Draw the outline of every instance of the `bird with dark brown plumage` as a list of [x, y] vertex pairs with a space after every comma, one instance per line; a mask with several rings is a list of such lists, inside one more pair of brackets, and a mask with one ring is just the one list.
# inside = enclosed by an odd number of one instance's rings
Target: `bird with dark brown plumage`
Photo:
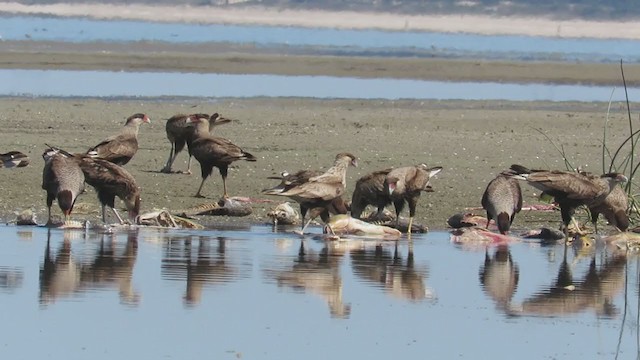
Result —
[[385, 190], [384, 185], [387, 175], [392, 171], [392, 168], [382, 170], [378, 170], [363, 176], [356, 182], [352, 196], [351, 207], [351, 215], [353, 218], [360, 219], [364, 210], [369, 205], [377, 206], [377, 212], [374, 218], [376, 219], [380, 219], [386, 206], [392, 203], [391, 202], [388, 191]]
[[127, 170], [120, 166], [105, 160], [86, 156], [74, 156], [85, 176], [85, 181], [95, 189], [102, 207], [102, 219], [106, 224], [106, 215], [105, 206], [110, 207], [121, 224], [125, 224], [122, 218], [115, 209], [115, 198], [116, 196], [122, 200], [127, 208], [130, 221], [134, 223], [140, 211], [140, 190], [134, 178]]
[[124, 165], [129, 162], [138, 150], [138, 140], [137, 138], [140, 124], [145, 123], [150, 123], [150, 119], [147, 115], [140, 113], [136, 113], [128, 118], [124, 126], [118, 134], [105, 139], [95, 146], [89, 149], [86, 154], [92, 157], [106, 160], [118, 165]]
[[[602, 204], [610, 193], [618, 184], [626, 182], [627, 178], [623, 174], [615, 173], [609, 173], [598, 176], [589, 176], [582, 173], [561, 171], [531, 170], [520, 165], [512, 165], [509, 170], [513, 172], [513, 177], [520, 180], [526, 180], [530, 185], [546, 194], [554, 197], [560, 208], [563, 225], [562, 229], [566, 238], [568, 235], [568, 227], [570, 222], [574, 221], [573, 216], [577, 208], [583, 205], [590, 207], [598, 206]], [[576, 230], [581, 232], [576, 222]]]
[[611, 225], [622, 231], [626, 231], [629, 226], [629, 217], [627, 213], [628, 205], [628, 198], [627, 193], [623, 190], [621, 186], [615, 186], [606, 198], [600, 204], [588, 206], [592, 222], [594, 225], [595, 230], [597, 233], [597, 222], [600, 214], [602, 214], [609, 223]]
[[192, 154], [200, 164], [202, 180], [195, 197], [204, 197], [201, 193], [204, 184], [206, 180], [211, 174], [214, 167], [218, 167], [223, 183], [223, 197], [228, 199], [228, 193], [226, 183], [229, 165], [237, 160], [256, 161], [256, 157], [244, 150], [227, 139], [213, 136], [208, 134], [209, 124], [209, 120], [191, 115], [187, 120], [187, 125], [195, 127], [194, 138], [191, 144], [190, 150]]
[[323, 173], [319, 175], [309, 177], [307, 181], [292, 183], [282, 188], [277, 187], [272, 189], [267, 189], [262, 192], [269, 195], [286, 196], [300, 204], [303, 228], [302, 226], [302, 233], [309, 224], [317, 215], [313, 216], [305, 223], [305, 218], [308, 211], [312, 209], [319, 209], [319, 214], [322, 220], [326, 223], [329, 218], [329, 208], [335, 200], [342, 197], [346, 189], [346, 173], [349, 166], [357, 166], [357, 158], [353, 155], [349, 153], [341, 153], [336, 156], [333, 166]]
[[187, 126], [187, 120], [191, 115], [199, 118], [203, 118], [209, 121], [209, 134], [213, 135], [213, 127], [231, 122], [232, 120], [223, 117], [216, 113], [210, 115], [197, 113], [199, 114], [184, 115], [182, 114], [173, 116], [166, 121], [166, 134], [168, 139], [171, 143], [171, 148], [169, 157], [166, 164], [161, 171], [164, 173], [171, 173], [173, 163], [178, 154], [182, 151], [186, 144], [190, 155], [189, 156], [187, 170], [182, 173], [191, 174], [191, 169], [190, 171], [192, 155], [190, 149], [190, 145], [194, 138], [194, 126]]
[[394, 169], [388, 173], [385, 181], [384, 186], [388, 193], [391, 201], [394, 205], [396, 214], [396, 226], [399, 225], [399, 216], [404, 207], [406, 201], [409, 206], [410, 216], [407, 233], [411, 234], [412, 225], [416, 210], [417, 202], [422, 192], [430, 190], [430, 179], [441, 171], [442, 167], [435, 167], [429, 168], [424, 164], [419, 164], [421, 165], [404, 167]]
[[487, 228], [492, 219], [496, 222], [499, 232], [504, 235], [508, 233], [516, 213], [520, 212], [523, 202], [521, 189], [518, 180], [511, 177], [508, 172], [500, 174], [490, 181], [485, 190], [481, 201], [482, 207], [487, 211]]
[[54, 200], [58, 199], [58, 204], [64, 215], [65, 222], [69, 220], [74, 205], [78, 195], [84, 191], [84, 187], [85, 177], [77, 162], [54, 149], [48, 148], [42, 155], [45, 162], [43, 172], [42, 189], [46, 190], [47, 194], [48, 219], [47, 224], [51, 224], [51, 208]]

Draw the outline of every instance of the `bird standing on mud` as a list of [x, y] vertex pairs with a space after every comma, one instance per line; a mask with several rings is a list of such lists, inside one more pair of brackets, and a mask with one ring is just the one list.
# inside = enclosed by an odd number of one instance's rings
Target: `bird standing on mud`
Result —
[[187, 170], [183, 173], [191, 174], [191, 162], [192, 156], [190, 148], [191, 143], [194, 139], [194, 135], [195, 127], [187, 125], [187, 120], [190, 116], [205, 119], [209, 121], [209, 134], [213, 135], [213, 131], [214, 127], [220, 125], [233, 121], [223, 117], [216, 113], [211, 115], [198, 113], [198, 114], [185, 115], [181, 114], [173, 116], [167, 120], [165, 128], [167, 137], [171, 144], [170, 154], [166, 164], [161, 171], [163, 173], [172, 173], [172, 165], [176, 158], [177, 154], [181, 152], [186, 144], [189, 152], [189, 156]]
[[54, 149], [48, 148], [42, 155], [45, 162], [43, 172], [42, 189], [46, 190], [47, 194], [48, 219], [47, 224], [51, 224], [51, 208], [54, 200], [57, 198], [59, 206], [63, 213], [65, 222], [69, 220], [74, 205], [78, 195], [84, 191], [84, 187], [85, 177], [77, 162]]
[[392, 171], [392, 168], [382, 170], [378, 170], [363, 176], [356, 182], [352, 196], [351, 207], [351, 216], [357, 219], [361, 218], [363, 212], [368, 205], [372, 205], [377, 207], [377, 212], [374, 216], [374, 219], [378, 220], [382, 218], [384, 209], [387, 205], [391, 204], [391, 200], [388, 191], [385, 190], [384, 186], [387, 175]]
[[531, 170], [520, 165], [512, 165], [509, 170], [514, 172], [513, 177], [520, 180], [526, 180], [530, 185], [546, 194], [554, 197], [560, 208], [563, 225], [562, 230], [568, 238], [568, 227], [570, 222], [574, 221], [577, 231], [581, 233], [579, 227], [573, 218], [576, 209], [580, 206], [585, 205], [589, 207], [598, 206], [602, 204], [610, 193], [618, 184], [626, 182], [627, 178], [623, 174], [615, 173], [609, 173], [598, 176], [593, 175], [589, 176], [583, 173], [559, 171]]
[[388, 173], [384, 184], [384, 187], [388, 192], [391, 201], [394, 205], [396, 214], [396, 226], [399, 226], [399, 216], [407, 201], [409, 208], [410, 216], [407, 233], [410, 234], [418, 200], [422, 191], [430, 191], [430, 179], [441, 171], [443, 167], [436, 167], [428, 168], [424, 163], [416, 166], [401, 167], [393, 170]]
[[138, 150], [138, 142], [137, 138], [140, 124], [145, 123], [150, 123], [150, 119], [147, 115], [140, 113], [136, 113], [128, 118], [124, 126], [121, 130], [119, 134], [109, 137], [103, 140], [98, 144], [88, 150], [86, 154], [92, 157], [103, 159], [118, 165], [124, 165], [129, 162]]
[[516, 213], [520, 212], [523, 202], [521, 189], [518, 180], [511, 177], [508, 171], [499, 175], [490, 181], [483, 194], [481, 202], [482, 206], [487, 212], [487, 228], [492, 219], [496, 222], [499, 232], [504, 235], [508, 233]]
[[125, 203], [131, 223], [135, 221], [140, 211], [140, 191], [134, 178], [127, 170], [120, 166], [105, 160], [93, 158], [86, 156], [76, 156], [75, 158], [83, 172], [85, 177], [85, 181], [95, 189], [102, 207], [102, 219], [105, 224], [106, 222], [105, 206], [110, 207], [121, 224], [125, 224], [122, 218], [115, 209], [115, 196], [119, 197]]
[[329, 218], [329, 209], [336, 200], [342, 197], [346, 189], [346, 173], [349, 166], [357, 167], [357, 159], [353, 154], [347, 153], [339, 153], [336, 157], [333, 166], [323, 173], [319, 175], [309, 177], [307, 181], [300, 180], [302, 175], [295, 181], [288, 184], [284, 181], [284, 186], [277, 186], [274, 188], [265, 190], [262, 192], [269, 195], [286, 196], [299, 203], [302, 217], [302, 233], [315, 216], [310, 217], [309, 221], [305, 223], [305, 218], [308, 210], [319, 208], [321, 219], [326, 223]]
[[256, 157], [234, 144], [229, 140], [224, 138], [212, 136], [208, 134], [209, 128], [209, 120], [200, 117], [190, 116], [187, 120], [188, 126], [195, 126], [195, 137], [191, 145], [190, 150], [192, 154], [200, 164], [202, 180], [195, 197], [204, 197], [201, 193], [204, 183], [211, 174], [214, 166], [218, 168], [222, 178], [223, 184], [223, 197], [228, 198], [226, 180], [228, 173], [228, 166], [236, 160], [257, 161]]

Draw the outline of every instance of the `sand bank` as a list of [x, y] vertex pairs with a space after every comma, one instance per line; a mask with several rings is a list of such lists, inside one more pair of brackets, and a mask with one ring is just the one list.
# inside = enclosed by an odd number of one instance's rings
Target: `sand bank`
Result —
[[193, 7], [189, 6], [110, 5], [104, 4], [68, 4], [26, 5], [13, 2], [0, 2], [0, 12], [18, 14], [87, 17], [99, 19], [115, 19], [216, 24], [233, 24], [279, 26], [321, 27], [345, 29], [374, 29], [398, 31], [430, 31], [454, 33], [473, 33], [491, 35], [525, 35], [532, 36], [640, 39], [640, 21], [608, 21], [556, 20], [540, 17], [493, 17], [477, 15], [413, 15], [343, 11], [339, 12], [294, 10], [253, 7], [236, 7], [230, 8], [206, 6]]
[[[168, 156], [170, 145], [165, 135], [164, 120], [175, 113], [219, 112], [237, 121], [219, 128], [218, 135], [226, 137], [258, 157], [257, 163], [237, 162], [230, 171], [228, 182], [230, 194], [261, 200], [253, 204], [254, 214], [245, 218], [219, 218], [206, 221], [263, 223], [267, 220], [266, 212], [282, 199], [260, 195], [260, 190], [275, 184], [266, 177], [288, 170], [329, 168], [337, 152], [350, 151], [360, 158], [360, 167], [349, 169], [347, 194], [350, 198], [356, 180], [365, 174], [383, 168], [423, 163], [445, 167], [433, 182], [435, 192], [426, 194], [420, 200], [416, 221], [434, 229], [445, 228], [449, 216], [466, 208], [479, 206], [482, 193], [487, 183], [499, 172], [514, 162], [532, 167], [564, 169], [562, 158], [542, 132], [564, 147], [573, 164], [595, 172], [601, 171], [600, 165], [602, 128], [606, 114], [606, 103], [555, 103], [440, 101], [369, 101], [286, 99], [219, 99], [213, 102], [200, 99], [175, 101], [59, 99], [0, 99], [1, 151], [20, 150], [32, 158], [31, 166], [17, 169], [0, 169], [0, 218], [11, 220], [18, 209], [33, 209], [41, 220], [46, 219], [45, 192], [40, 188], [43, 163], [41, 156], [46, 142], [62, 146], [71, 151], [83, 151], [120, 128], [126, 117], [136, 112], [148, 113], [153, 122], [140, 128], [140, 150], [127, 166], [142, 188], [142, 208], [143, 212], [164, 208], [174, 211], [217, 200], [223, 194], [220, 176], [215, 172], [205, 185], [203, 193], [208, 199], [193, 198], [200, 182], [199, 165], [195, 161], [192, 175], [159, 173]], [[615, 104], [611, 115], [610, 144], [619, 144], [628, 132], [625, 111], [621, 104]], [[76, 217], [99, 221], [100, 209], [94, 192], [90, 190], [77, 201]], [[540, 223], [556, 226], [560, 218], [558, 214], [526, 213], [517, 218], [516, 227], [530, 227]], [[525, 203], [536, 203], [534, 192], [525, 184]], [[176, 170], [186, 168], [187, 154], [181, 153], [175, 165]], [[61, 211], [54, 206], [55, 215]]]

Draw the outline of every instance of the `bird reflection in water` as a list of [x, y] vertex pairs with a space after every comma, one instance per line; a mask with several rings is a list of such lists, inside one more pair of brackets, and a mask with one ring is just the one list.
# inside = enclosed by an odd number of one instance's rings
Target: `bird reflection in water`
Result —
[[386, 293], [396, 298], [417, 302], [426, 300], [435, 302], [436, 298], [434, 291], [425, 285], [429, 270], [425, 267], [416, 267], [414, 259], [413, 243], [409, 241], [406, 260], [403, 259], [399, 252], [398, 244], [396, 241], [392, 251], [381, 243], [377, 243], [373, 246], [365, 246], [351, 251], [351, 261], [354, 273], [365, 280], [382, 287]]
[[203, 288], [208, 285], [223, 284], [239, 278], [243, 273], [239, 267], [231, 263], [227, 258], [227, 239], [223, 237], [212, 238], [203, 236], [194, 237], [189, 236], [185, 237], [173, 237], [168, 240], [165, 246], [162, 262], [162, 277], [171, 280], [186, 281], [186, 289], [183, 299], [185, 306], [190, 307], [198, 305], [202, 301]]
[[589, 310], [593, 310], [597, 316], [608, 317], [614, 317], [619, 311], [613, 304], [616, 295], [622, 292], [625, 285], [625, 275], [627, 260], [625, 254], [617, 254], [605, 258], [598, 267], [595, 256], [591, 258], [587, 272], [581, 279], [575, 280], [572, 271], [572, 264], [567, 262], [566, 250], [561, 263], [555, 283], [531, 297], [527, 298], [520, 304], [511, 306], [508, 313], [512, 315], [559, 316], [578, 313]]
[[138, 245], [137, 241], [138, 237], [137, 231], [128, 232], [124, 248], [113, 238], [105, 239], [114, 235], [103, 234], [95, 254], [90, 261], [77, 260], [72, 251], [72, 240], [77, 237], [83, 237], [85, 233], [67, 229], [63, 233], [63, 240], [54, 255], [51, 246], [51, 230], [49, 230], [43, 262], [40, 271], [40, 304], [49, 304], [60, 298], [70, 297], [91, 290], [117, 288], [121, 303], [135, 306], [139, 304], [140, 296], [132, 287], [132, 277], [137, 255]]
[[513, 260], [508, 246], [498, 246], [492, 256], [490, 256], [488, 247], [485, 253], [485, 260], [479, 271], [479, 278], [483, 289], [488, 296], [495, 302], [497, 307], [503, 310], [507, 309], [516, 290], [519, 278], [519, 269], [517, 264]]
[[276, 281], [279, 287], [287, 287], [292, 289], [315, 294], [321, 296], [328, 304], [332, 318], [349, 318], [351, 311], [351, 305], [343, 302], [343, 283], [340, 271], [340, 264], [345, 250], [331, 245], [327, 241], [319, 253], [307, 248], [303, 239], [300, 243], [298, 255], [292, 266], [285, 269], [265, 269], [264, 271], [267, 277]]

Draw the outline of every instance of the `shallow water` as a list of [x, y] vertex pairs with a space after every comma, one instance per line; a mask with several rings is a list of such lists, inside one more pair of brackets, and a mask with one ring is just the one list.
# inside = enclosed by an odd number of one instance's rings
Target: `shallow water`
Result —
[[544, 247], [534, 242], [516, 242], [505, 248], [454, 245], [445, 231], [414, 235], [412, 245], [407, 241], [378, 243], [374, 240], [328, 243], [312, 236], [304, 238], [265, 226], [229, 230], [177, 231], [143, 229], [106, 234], [71, 230], [2, 226], [3, 250], [0, 254], [0, 295], [5, 326], [0, 328], [4, 356], [11, 359], [58, 358], [73, 359], [248, 358], [277, 359], [376, 358], [466, 358], [551, 358], [576, 359], [638, 357], [638, 260], [599, 246], [583, 250], [553, 246]]
[[[486, 82], [481, 83], [432, 81], [397, 79], [371, 79], [319, 76], [244, 75], [151, 72], [68, 71], [64, 70], [0, 70], [0, 96], [71, 97], [288, 97], [371, 99], [503, 100], [522, 101], [548, 100], [553, 101], [609, 101], [624, 101], [625, 96], [623, 88], [616, 89], [610, 86], [559, 85], [555, 84], [521, 84]], [[628, 88], [629, 99], [640, 99], [640, 88]]]
[[605, 40], [583, 38], [579, 39], [518, 36], [493, 36], [470, 34], [451, 34], [432, 32], [322, 29], [276, 26], [209, 25], [199, 24], [159, 23], [139, 21], [113, 21], [73, 18], [40, 17], [36, 16], [0, 16], [0, 38], [6, 40], [27, 40], [79, 42], [113, 42], [158, 41], [174, 43], [185, 42], [190, 43], [223, 42], [255, 45], [261, 47], [277, 47], [293, 51], [297, 48], [310, 53], [317, 52], [336, 55], [354, 55], [444, 57], [481, 59], [578, 61], [601, 62], [636, 62], [640, 60], [640, 41], [612, 39]]

